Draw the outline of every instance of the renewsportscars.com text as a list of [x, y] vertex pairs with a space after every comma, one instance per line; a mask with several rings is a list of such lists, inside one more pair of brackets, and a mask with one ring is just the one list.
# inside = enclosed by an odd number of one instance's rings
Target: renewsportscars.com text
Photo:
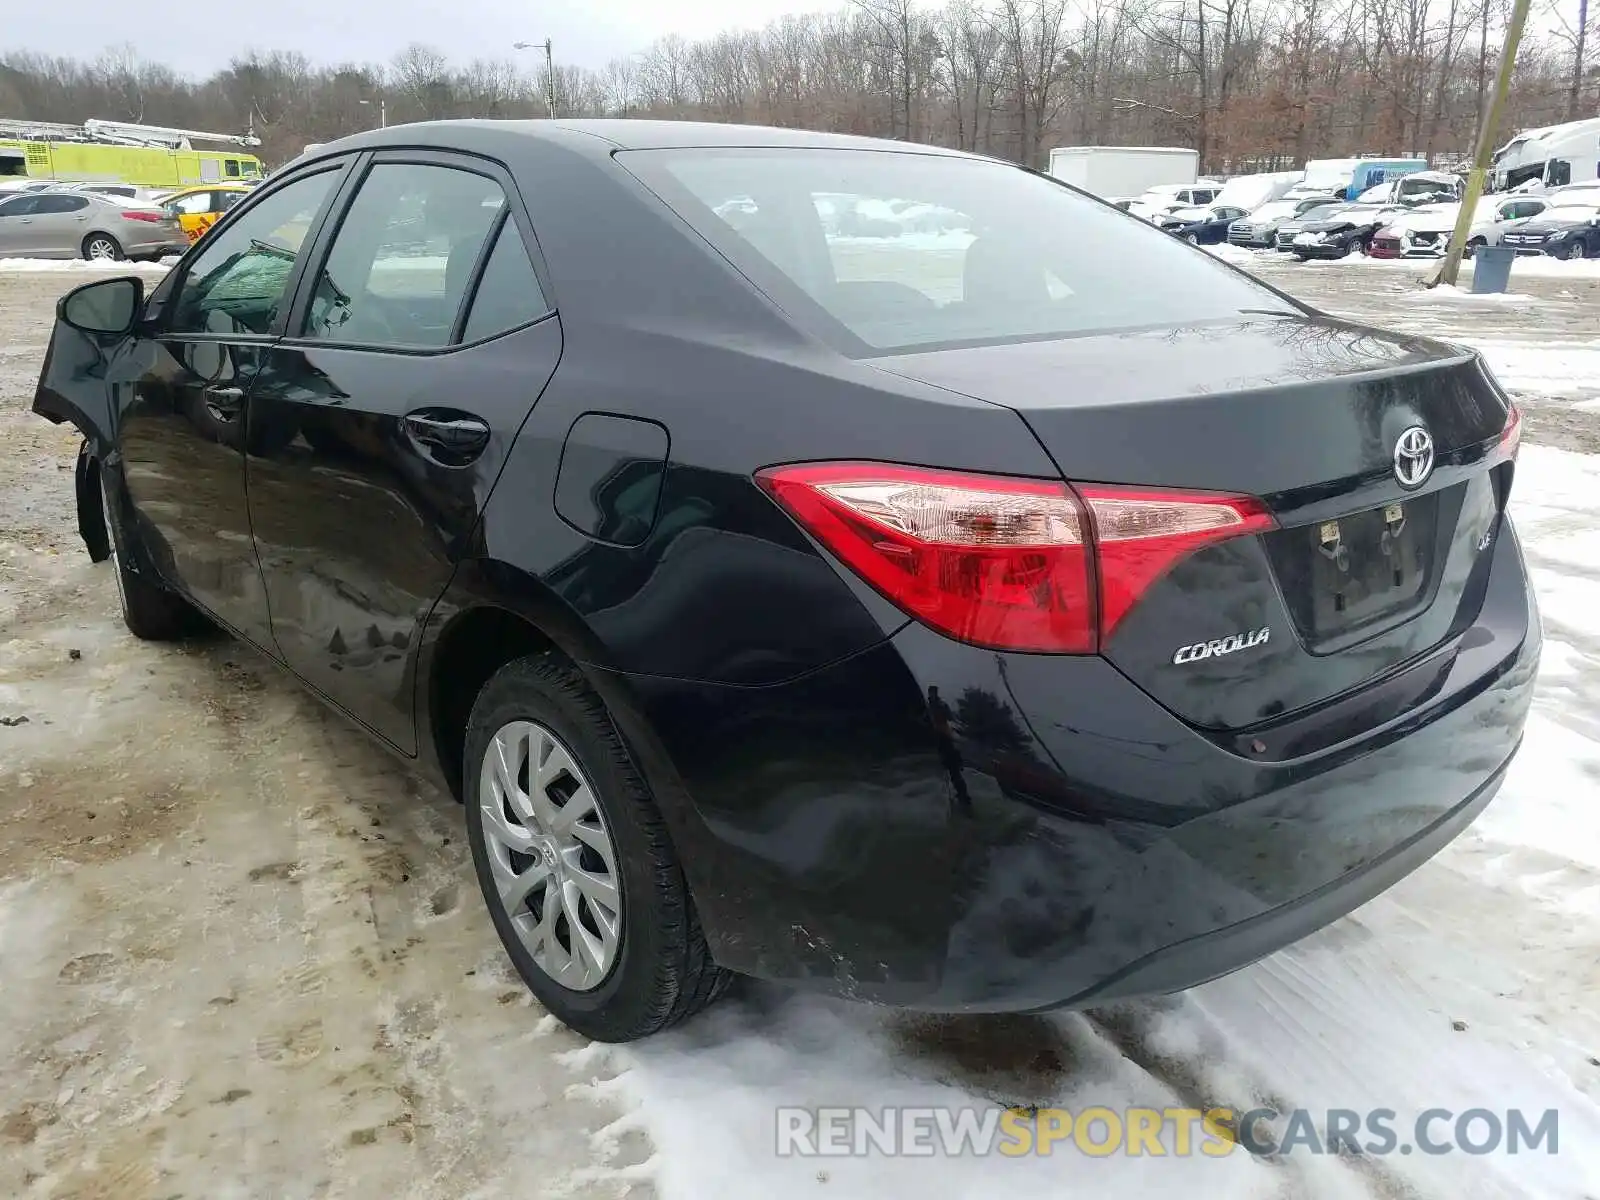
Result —
[[1253, 1110], [1178, 1108], [953, 1108], [931, 1107], [781, 1108], [776, 1111], [776, 1153], [782, 1157], [917, 1156], [1045, 1156], [1060, 1152], [1091, 1156], [1222, 1157], [1241, 1151], [1256, 1155], [1559, 1154], [1559, 1113], [1554, 1108], [1541, 1111], [1431, 1108], [1403, 1115], [1391, 1109]]

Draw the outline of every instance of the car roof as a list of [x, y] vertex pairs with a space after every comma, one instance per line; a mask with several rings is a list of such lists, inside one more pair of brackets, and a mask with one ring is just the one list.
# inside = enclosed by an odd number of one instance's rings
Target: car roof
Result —
[[476, 119], [421, 122], [372, 130], [319, 145], [307, 159], [348, 152], [393, 147], [450, 149], [497, 140], [508, 146], [520, 140], [560, 142], [571, 148], [580, 148], [587, 142], [592, 153], [603, 156], [613, 151], [676, 148], [799, 148], [877, 150], [966, 158], [980, 157], [941, 147], [877, 138], [776, 127], [699, 122], [615, 118], [558, 120], [498, 120]]
[[241, 183], [232, 181], [220, 181], [216, 182], [181, 186], [170, 190], [159, 189], [149, 189], [161, 193], [165, 201], [176, 197], [192, 193], [220, 190], [231, 190], [242, 191], [249, 190], [247, 186]]

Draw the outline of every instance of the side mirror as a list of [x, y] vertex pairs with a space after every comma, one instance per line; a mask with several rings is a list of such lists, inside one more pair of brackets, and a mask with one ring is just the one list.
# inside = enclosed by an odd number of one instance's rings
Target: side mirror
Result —
[[120, 277], [86, 284], [67, 293], [58, 303], [57, 318], [72, 328], [91, 334], [114, 335], [126, 334], [134, 328], [143, 305], [145, 285], [139, 277]]

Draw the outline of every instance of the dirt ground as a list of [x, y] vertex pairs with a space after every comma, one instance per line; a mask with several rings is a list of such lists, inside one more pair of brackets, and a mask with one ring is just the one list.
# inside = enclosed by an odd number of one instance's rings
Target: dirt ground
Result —
[[0, 275], [0, 851], [0, 1195], [109, 1200], [338, 1197], [618, 1195], [622, 1185], [577, 1174], [623, 1170], [649, 1152], [637, 1135], [601, 1132], [619, 1117], [583, 1041], [542, 1016], [506, 963], [475, 891], [458, 805], [420, 788], [384, 755], [253, 652], [223, 639], [180, 649], [141, 644], [122, 628], [109, 564], [91, 565], [75, 533], [70, 480], [77, 435], [27, 414], [56, 296], [83, 275]]
[[[0, 274], [0, 989], [0, 1195], [108, 1200], [251, 1197], [481, 1197], [648, 1194], [629, 1174], [651, 1151], [608, 1095], [606, 1061], [539, 1011], [510, 971], [475, 893], [457, 805], [412, 783], [388, 758], [251, 651], [223, 640], [178, 649], [139, 643], [121, 626], [109, 564], [90, 565], [73, 526], [71, 465], [78, 438], [27, 413], [57, 294], [85, 278], [75, 273]], [[1342, 272], [1269, 263], [1268, 277], [1324, 306], [1377, 318], [1407, 311], [1405, 271]], [[1551, 301], [1529, 311], [1463, 309], [1462, 322], [1513, 322], [1530, 342], [1564, 328], [1594, 336], [1600, 284], [1534, 281], [1527, 287]], [[1569, 410], [1546, 396], [1530, 400], [1528, 438], [1578, 449], [1600, 449], [1600, 413]]]

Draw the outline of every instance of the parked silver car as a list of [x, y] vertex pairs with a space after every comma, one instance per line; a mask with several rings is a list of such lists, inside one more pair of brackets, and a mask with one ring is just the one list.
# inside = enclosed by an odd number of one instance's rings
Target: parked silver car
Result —
[[155, 259], [171, 254], [182, 254], [189, 244], [176, 218], [158, 207], [88, 192], [43, 191], [15, 195], [0, 201], [0, 257], [115, 259]]
[[82, 182], [80, 183], [61, 183], [45, 190], [95, 193], [127, 200], [136, 200], [142, 203], [159, 203], [160, 199], [175, 189], [171, 188], [152, 188], [117, 182]]

